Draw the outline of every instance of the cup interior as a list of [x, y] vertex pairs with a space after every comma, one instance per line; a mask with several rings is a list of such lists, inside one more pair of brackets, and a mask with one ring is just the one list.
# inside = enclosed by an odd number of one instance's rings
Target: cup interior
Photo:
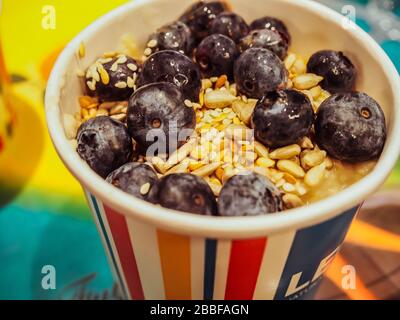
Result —
[[[239, 0], [231, 0], [233, 10], [243, 16], [248, 23], [257, 18], [268, 15], [282, 19], [287, 25], [292, 36], [292, 45], [289, 50], [307, 57], [319, 50], [328, 49], [343, 51], [356, 65], [358, 72], [357, 90], [366, 92], [378, 101], [384, 109], [387, 119], [392, 118], [393, 96], [391, 92], [390, 80], [384, 73], [381, 65], [382, 61], [378, 61], [376, 55], [370, 50], [364, 50], [367, 45], [348, 25], [344, 16], [341, 24], [330, 20], [322, 14], [318, 14], [308, 9], [306, 5], [294, 5], [294, 1], [272, 1], [252, 0], [251, 2]], [[72, 114], [79, 111], [78, 96], [82, 94], [82, 84], [77, 79], [76, 70], [84, 70], [98, 57], [104, 52], [113, 51], [120, 47], [123, 35], [130, 35], [142, 50], [150, 34], [159, 27], [166, 23], [176, 20], [182, 12], [192, 1], [182, 0], [153, 0], [151, 1], [137, 1], [141, 4], [118, 14], [118, 18], [108, 20], [102, 24], [96, 24], [96, 28], [90, 28], [92, 32], [82, 39], [86, 48], [86, 55], [84, 59], [80, 59], [75, 55], [70, 59], [66, 78], [68, 79], [60, 105], [62, 112]]]
[[[233, 10], [243, 16], [248, 23], [256, 19], [267, 15], [282, 19], [287, 24], [292, 36], [292, 46], [289, 50], [307, 57], [318, 50], [329, 49], [343, 51], [354, 63], [358, 71], [357, 90], [365, 92], [378, 101], [384, 110], [388, 126], [388, 138], [385, 150], [376, 168], [371, 174], [340, 194], [307, 207], [300, 208], [284, 214], [297, 215], [292, 221], [304, 225], [323, 220], [356, 205], [362, 201], [382, 183], [393, 167], [400, 149], [398, 139], [394, 136], [399, 134], [399, 82], [398, 75], [393, 65], [378, 45], [363, 31], [355, 25], [349, 25], [346, 18], [319, 4], [306, 0], [254, 0], [250, 1], [238, 0], [230, 0]], [[136, 0], [110, 13], [87, 28], [69, 44], [60, 58], [50, 78], [46, 101], [49, 129], [58, 152], [66, 164], [82, 183], [97, 194], [111, 190], [104, 181], [96, 180], [92, 172], [89, 180], [83, 170], [90, 170], [73, 152], [62, 129], [62, 115], [69, 114], [73, 115], [80, 110], [78, 97], [84, 93], [82, 82], [78, 80], [77, 71], [83, 71], [104, 52], [113, 51], [121, 47], [121, 37], [130, 34], [141, 49], [145, 47], [149, 34], [164, 24], [176, 20], [179, 16], [192, 2], [187, 0]], [[260, 217], [259, 221], [277, 219], [271, 226], [289, 226], [288, 218], [282, 218], [280, 213], [273, 217]], [[128, 208], [128, 203], [139, 202], [135, 199], [129, 199], [119, 191], [118, 197], [125, 200], [123, 204], [112, 199], [113, 205]], [[86, 55], [82, 60], [77, 53], [81, 42], [85, 45]], [[184, 221], [193, 221], [205, 217], [191, 217]], [[244, 228], [235, 222], [231, 227]], [[222, 225], [220, 220], [211, 223]], [[99, 182], [101, 186], [95, 186], [95, 182]], [[158, 211], [147, 208], [145, 211]], [[147, 204], [140, 204], [144, 209]], [[249, 223], [247, 227], [257, 224]]]

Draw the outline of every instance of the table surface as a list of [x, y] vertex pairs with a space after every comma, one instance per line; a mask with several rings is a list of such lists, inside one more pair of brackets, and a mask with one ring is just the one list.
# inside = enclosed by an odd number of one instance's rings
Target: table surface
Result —
[[[99, 237], [79, 185], [63, 166], [56, 154], [47, 135], [43, 110], [43, 95], [49, 73], [57, 56], [71, 38], [97, 17], [126, 1], [124, 0], [102, 1], [88, 0], [81, 2], [79, 13], [71, 1], [53, 0], [57, 15], [57, 25], [55, 30], [43, 30], [41, 11], [48, 1], [34, 0], [21, 2], [10, 0], [4, 0], [0, 22], [1, 40], [7, 68], [11, 75], [12, 89], [7, 101], [11, 107], [12, 116], [3, 129], [0, 120], [0, 299], [111, 298], [117, 297], [112, 278]], [[318, 294], [318, 299], [400, 299], [400, 218], [398, 214], [400, 203], [396, 187], [400, 187], [400, 164], [392, 174], [384, 190], [368, 201], [350, 231], [342, 250], [331, 266]], [[376, 38], [400, 70], [400, 38], [377, 25], [367, 1], [358, 1], [354, 3], [357, 14], [356, 22]], [[357, 273], [357, 290], [341, 290], [342, 268], [345, 264], [355, 266]], [[46, 265], [55, 266], [57, 277], [57, 290], [43, 290], [41, 286], [42, 268]], [[340, 1], [320, 0], [340, 11], [343, 6]], [[400, 14], [400, 3], [396, 0], [393, 12]], [[400, 23], [394, 19], [392, 23]]]

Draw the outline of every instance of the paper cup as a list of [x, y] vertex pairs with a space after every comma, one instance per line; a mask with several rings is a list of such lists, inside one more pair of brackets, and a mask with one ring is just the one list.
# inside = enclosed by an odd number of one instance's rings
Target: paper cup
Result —
[[[51, 75], [46, 93], [46, 107], [48, 126], [54, 145], [65, 164], [81, 183], [85, 191], [118, 281], [128, 299], [294, 299], [311, 297], [327, 267], [342, 243], [360, 204], [383, 183], [396, 163], [400, 148], [400, 87], [398, 74], [391, 62], [378, 45], [358, 27], [348, 24], [344, 17], [321, 5], [310, 1], [284, 0], [237, 0], [231, 1], [233, 9], [249, 21], [265, 15], [275, 16], [286, 21], [293, 37], [292, 51], [308, 56], [318, 50], [331, 48], [344, 51], [355, 63], [359, 71], [358, 90], [367, 92], [380, 102], [385, 112], [388, 124], [388, 137], [385, 149], [375, 169], [366, 177], [337, 195], [311, 205], [286, 212], [263, 216], [230, 218], [207, 217], [173, 211], [155, 206], [130, 196], [106, 183], [83, 162], [67, 140], [63, 126], [63, 116], [79, 111], [78, 97], [82, 92], [75, 70], [85, 68], [105, 51], [111, 51], [119, 46], [119, 36], [127, 32], [133, 33], [138, 41], [144, 45], [149, 34], [158, 27], [177, 18], [190, 1], [180, 0], [133, 1], [111, 12], [91, 25], [71, 42], [59, 58]], [[76, 54], [82, 41], [86, 44], [87, 56], [81, 61]]]

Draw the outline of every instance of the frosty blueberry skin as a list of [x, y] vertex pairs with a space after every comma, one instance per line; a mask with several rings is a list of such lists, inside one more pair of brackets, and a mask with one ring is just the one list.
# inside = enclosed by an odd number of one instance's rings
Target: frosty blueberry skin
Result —
[[316, 74], [324, 78], [320, 86], [331, 93], [344, 93], [354, 91], [357, 76], [357, 72], [355, 67], [349, 58], [347, 57], [341, 52], [329, 50], [315, 52], [308, 61], [307, 68], [308, 72]]
[[138, 80], [138, 86], [140, 87], [149, 84], [159, 82], [169, 82], [180, 88], [185, 98], [194, 101], [198, 101], [199, 95], [201, 88], [201, 75], [198, 65], [185, 55], [176, 51], [167, 50], [157, 52], [152, 55], [144, 62], [141, 73]]
[[221, 216], [232, 216], [236, 217], [241, 216], [255, 216], [268, 214], [278, 212], [283, 210], [282, 196], [278, 189], [265, 177], [255, 173], [248, 173], [234, 176], [227, 181], [223, 187], [220, 194], [218, 204], [218, 214]]
[[194, 36], [198, 42], [206, 37], [211, 34], [211, 25], [214, 19], [221, 13], [225, 11], [230, 11], [226, 4], [222, 1], [198, 1], [186, 10], [182, 16], [178, 19], [186, 24], [191, 30]]
[[86, 73], [86, 88], [89, 95], [98, 97], [102, 101], [118, 101], [127, 100], [134, 91], [135, 82], [140, 71], [140, 65], [136, 60], [125, 55], [119, 55], [113, 58], [99, 58], [93, 65], [89, 67]]
[[241, 54], [234, 66], [234, 77], [238, 90], [242, 93], [251, 98], [258, 99], [262, 98], [264, 94], [278, 89], [282, 89], [286, 87], [288, 77], [288, 73], [284, 65], [277, 55], [271, 51], [263, 48], [250, 48]]
[[118, 121], [106, 116], [100, 116], [89, 120], [82, 124], [78, 130], [77, 141], [77, 151], [81, 158], [86, 161], [91, 168], [97, 173], [104, 178], [110, 173], [132, 159], [133, 153], [133, 145], [132, 140], [125, 125]]
[[161, 146], [165, 148], [162, 153], [168, 155], [187, 142], [182, 136], [186, 132], [190, 134], [194, 131], [196, 123], [195, 111], [191, 108], [185, 107], [184, 98], [178, 87], [168, 82], [161, 82], [148, 85], [140, 88], [132, 96], [129, 101], [127, 116], [127, 124], [130, 136], [138, 143], [140, 151], [144, 152], [157, 141]]
[[270, 30], [277, 31], [285, 38], [289, 44], [290, 46], [291, 42], [291, 36], [289, 31], [286, 25], [282, 20], [272, 17], [267, 16], [255, 20], [251, 23], [250, 28], [252, 30], [262, 29], [266, 29]]
[[239, 52], [233, 40], [221, 34], [214, 34], [205, 38], [199, 45], [196, 51], [196, 60], [200, 68], [202, 75], [206, 78], [210, 78], [216, 76], [226, 75], [231, 81], [233, 78], [233, 67], [235, 61], [239, 55]]
[[258, 29], [252, 31], [246, 36], [241, 39], [240, 40], [238, 45], [241, 52], [253, 47], [258, 47], [267, 49], [273, 52], [283, 61], [287, 55], [289, 45], [288, 40], [284, 37], [278, 32], [274, 30], [264, 29]]
[[222, 34], [230, 38], [235, 42], [238, 42], [241, 38], [245, 36], [249, 33], [250, 29], [244, 19], [240, 16], [234, 13], [228, 12], [224, 12], [219, 15], [212, 21], [211, 28], [211, 34]]
[[[157, 183], [158, 179], [156, 172], [152, 169], [149, 165], [135, 162], [131, 162], [124, 165], [112, 172], [106, 179], [106, 181], [118, 188], [140, 199], [144, 200], [148, 200], [148, 196], [149, 192], [153, 186]], [[145, 190], [142, 188], [145, 187]]]
[[302, 93], [296, 90], [288, 89], [284, 90], [280, 90], [268, 93], [258, 102], [254, 110], [252, 118], [252, 126], [255, 131], [255, 136], [257, 140], [272, 148], [277, 148], [297, 143], [302, 138], [310, 134], [314, 119], [314, 112], [310, 100]]
[[164, 50], [171, 50], [178, 51], [187, 55], [190, 55], [193, 49], [195, 42], [191, 31], [187, 25], [180, 21], [177, 21], [172, 23], [167, 24], [160, 28], [153, 34], [149, 38], [148, 44], [153, 42], [155, 45], [151, 47], [152, 53]]
[[160, 205], [163, 207], [171, 209], [195, 214], [211, 216], [217, 215], [217, 203], [214, 194], [209, 186], [203, 178], [190, 174], [171, 174], [162, 178], [158, 183], [150, 192], [150, 198], [152, 202]]
[[353, 163], [376, 159], [381, 155], [386, 139], [386, 125], [384, 113], [378, 103], [372, 98], [365, 93], [357, 92], [342, 94], [334, 94], [322, 103], [318, 110], [315, 126], [316, 139], [319, 146], [328, 152], [329, 155], [339, 160]]

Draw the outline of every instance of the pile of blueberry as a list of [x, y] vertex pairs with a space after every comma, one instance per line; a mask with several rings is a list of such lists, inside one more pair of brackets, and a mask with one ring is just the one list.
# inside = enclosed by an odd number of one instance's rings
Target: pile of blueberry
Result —
[[[172, 174], [159, 178], [150, 166], [133, 161], [150, 147], [147, 136], [151, 130], [162, 130], [169, 137], [170, 122], [174, 121], [177, 134], [183, 130], [194, 130], [196, 125], [195, 110], [184, 105], [186, 100], [197, 102], [204, 78], [226, 75], [230, 81], [235, 82], [240, 93], [254, 99], [258, 99], [251, 122], [257, 140], [271, 149], [296, 143], [303, 137], [310, 136], [333, 158], [354, 163], [378, 158], [382, 151], [386, 138], [385, 117], [378, 103], [366, 94], [354, 91], [357, 75], [355, 66], [343, 53], [329, 50], [316, 52], [308, 62], [307, 71], [323, 77], [322, 87], [332, 94], [320, 107], [315, 115], [309, 98], [299, 91], [287, 88], [288, 72], [283, 63], [291, 43], [291, 37], [287, 27], [281, 20], [270, 17], [261, 18], [248, 25], [242, 17], [230, 11], [224, 1], [199, 1], [190, 7], [179, 19], [158, 29], [149, 39], [151, 53], [143, 63], [130, 57], [120, 56], [98, 62], [96, 72], [87, 73], [87, 92], [101, 101], [119, 101], [129, 99], [126, 124], [102, 115], [91, 119], [81, 125], [78, 131], [78, 152], [91, 168], [113, 185], [141, 199], [169, 208], [202, 215], [237, 216], [250, 216], [283, 211], [282, 197], [277, 188], [265, 177], [254, 173], [234, 176], [225, 183], [217, 201], [208, 184], [201, 178], [188, 174]], [[182, 145], [167, 149], [165, 154], [170, 154]]]

